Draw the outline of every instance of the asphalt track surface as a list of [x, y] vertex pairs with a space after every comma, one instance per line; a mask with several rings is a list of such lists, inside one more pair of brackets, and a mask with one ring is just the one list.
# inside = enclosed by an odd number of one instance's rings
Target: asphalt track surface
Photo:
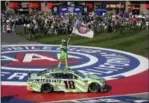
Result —
[[2, 45], [5, 44], [23, 44], [28, 43], [26, 44], [35, 43], [30, 41], [29, 41], [22, 37], [17, 35], [14, 33], [2, 33], [1, 36], [1, 41]]
[[[74, 102], [70, 100], [73, 99], [78, 99], [85, 98], [98, 97], [111, 96], [119, 94], [122, 95], [131, 94], [135, 94], [130, 96], [137, 97], [145, 99], [149, 99], [148, 88], [149, 88], [148, 81], [148, 72], [144, 72], [139, 74], [138, 74], [137, 78], [134, 76], [130, 77], [129, 76], [129, 80], [127, 79], [128, 78], [117, 81], [109, 81], [107, 82], [113, 86], [111, 91], [107, 93], [97, 93], [99, 94], [91, 93], [82, 93], [78, 94], [72, 93], [74, 94], [58, 93], [49, 94], [31, 93], [26, 91], [26, 87], [18, 87], [18, 90], [16, 91], [10, 91], [13, 90], [13, 86], [2, 86], [2, 96], [9, 96], [6, 94], [17, 96], [17, 98], [29, 100], [31, 100], [35, 101], [39, 103], [40, 102], [44, 102], [48, 103], [49, 100], [52, 101], [58, 100], [59, 101], [62, 103], [67, 103], [65, 102], [71, 103], [69, 102], [73, 103]], [[2, 45], [9, 44], [30, 44], [35, 42], [31, 42], [22, 37], [19, 36], [14, 33], [2, 33], [1, 35]], [[142, 93], [144, 94], [139, 94], [135, 95], [137, 93]], [[130, 85], [133, 85], [133, 88], [130, 87]], [[36, 101], [36, 99], [38, 98], [40, 100]], [[136, 81], [134, 81], [134, 77], [135, 77]], [[23, 94], [19, 94], [23, 92], [25, 93]], [[62, 101], [60, 100], [68, 100], [66, 101]], [[50, 100], [49, 97], [52, 97]], [[62, 97], [60, 96], [63, 95]], [[118, 85], [120, 86], [117, 86]], [[148, 93], [145, 93], [146, 92]]]

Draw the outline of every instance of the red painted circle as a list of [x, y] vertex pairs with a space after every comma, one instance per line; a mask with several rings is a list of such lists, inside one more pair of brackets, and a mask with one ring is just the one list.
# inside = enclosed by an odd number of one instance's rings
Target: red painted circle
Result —
[[108, 83], [111, 87], [112, 85], [112, 90], [106, 93], [53, 93], [47, 94], [31, 92], [27, 91], [25, 86], [2, 86], [2, 96], [7, 96], [16, 95], [16, 98], [18, 98], [32, 101], [39, 102], [53, 101], [66, 100], [76, 99], [85, 98], [97, 97], [108, 96], [118, 95], [127, 94], [140, 93], [144, 92], [148, 92], [149, 90], [149, 73], [148, 75], [149, 70], [148, 70], [144, 72], [136, 75], [121, 79], [108, 81]]

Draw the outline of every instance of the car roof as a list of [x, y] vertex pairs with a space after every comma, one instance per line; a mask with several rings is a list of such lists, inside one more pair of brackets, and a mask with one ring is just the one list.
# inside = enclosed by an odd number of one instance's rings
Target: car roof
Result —
[[74, 73], [76, 71], [70, 70], [60, 70], [54, 69], [49, 72], [51, 73]]
[[[76, 70], [58, 70], [56, 69], [50, 72], [51, 73], [72, 73], [79, 76], [84, 77], [86, 76], [84, 75], [78, 71]], [[77, 73], [76, 72], [76, 71], [80, 73], [79, 74]]]
[[[42, 71], [38, 73], [38, 75], [42, 75], [46, 73], [52, 74], [53, 73], [72, 73], [76, 75], [80, 76], [84, 78], [86, 76], [84, 75], [80, 72], [76, 70], [70, 70], [72, 69], [66, 70], [59, 69], [61, 70], [55, 69], [48, 69], [43, 71]], [[79, 73], [79, 74], [78, 75], [78, 73]]]

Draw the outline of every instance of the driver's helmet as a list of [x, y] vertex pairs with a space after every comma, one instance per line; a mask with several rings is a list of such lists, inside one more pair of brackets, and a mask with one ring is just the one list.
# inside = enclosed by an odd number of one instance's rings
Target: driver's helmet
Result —
[[66, 40], [64, 39], [62, 39], [61, 43], [63, 44], [61, 45], [66, 45]]

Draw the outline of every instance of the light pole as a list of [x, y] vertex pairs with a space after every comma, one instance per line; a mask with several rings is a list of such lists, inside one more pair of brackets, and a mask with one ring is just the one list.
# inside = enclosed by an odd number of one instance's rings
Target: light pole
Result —
[[119, 6], [120, 4], [119, 9], [119, 13], [120, 15], [121, 5], [121, 1], [119, 1]]

